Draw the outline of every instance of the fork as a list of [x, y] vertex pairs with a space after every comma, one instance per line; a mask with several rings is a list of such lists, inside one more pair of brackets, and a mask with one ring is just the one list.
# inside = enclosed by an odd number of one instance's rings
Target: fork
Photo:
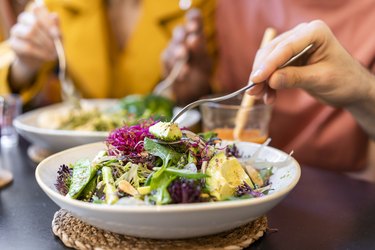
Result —
[[66, 59], [65, 52], [61, 41], [59, 38], [55, 38], [54, 43], [58, 57], [59, 69], [58, 77], [61, 84], [61, 91], [62, 98], [64, 101], [72, 103], [75, 106], [80, 107], [80, 98], [81, 96], [77, 89], [75, 88], [74, 84], [71, 79], [67, 74]]
[[[56, 37], [53, 40], [57, 55], [58, 59], [59, 69], [58, 77], [61, 85], [61, 94], [62, 100], [68, 102], [72, 103], [75, 107], [80, 107], [80, 100], [81, 96], [77, 89], [75, 87], [72, 80], [71, 79], [67, 74], [66, 58], [65, 51], [60, 38]], [[44, 6], [44, 0], [35, 0], [35, 3], [40, 6]]]
[[[171, 119], [171, 123], [173, 123], [183, 114], [187, 111], [200, 105], [207, 102], [220, 102], [234, 97], [238, 95], [255, 86], [256, 84], [250, 81], [249, 84], [242, 88], [236, 91], [226, 95], [219, 97], [213, 98], [209, 98], [198, 100], [187, 105], [182, 109]], [[313, 44], [310, 44], [301, 51], [291, 58], [289, 60], [279, 67], [279, 69], [283, 68], [290, 65], [301, 56], [304, 54], [313, 47]]]
[[174, 84], [184, 65], [186, 64], [187, 60], [186, 58], [182, 58], [184, 59], [179, 59], [174, 65], [169, 75], [163, 80], [156, 85], [152, 92], [152, 93], [156, 95], [160, 95], [167, 89], [172, 85]]

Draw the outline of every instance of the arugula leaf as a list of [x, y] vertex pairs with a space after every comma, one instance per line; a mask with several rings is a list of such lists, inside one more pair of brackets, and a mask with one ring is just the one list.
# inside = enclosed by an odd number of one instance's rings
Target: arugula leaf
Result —
[[153, 191], [151, 197], [150, 195], [151, 200], [154, 200], [157, 205], [165, 204], [170, 203], [171, 199], [169, 193], [167, 189], [169, 185], [177, 176], [174, 176], [167, 173], [165, 171], [167, 168], [170, 161], [170, 155], [167, 155], [165, 161], [164, 159], [163, 164], [161, 168], [157, 168], [159, 169], [153, 174], [151, 179], [150, 186], [151, 191]]
[[198, 134], [203, 140], [208, 141], [215, 139], [218, 139], [218, 134], [216, 132], [212, 131], [208, 131], [206, 132], [198, 133]]
[[146, 137], [144, 140], [144, 149], [149, 153], [152, 155], [160, 157], [163, 161], [163, 165], [166, 165], [165, 160], [166, 160], [168, 155], [169, 155], [170, 161], [174, 164], [176, 164], [179, 160], [181, 157], [183, 155], [171, 149], [166, 146], [159, 144], [154, 141], [153, 140]]
[[163, 163], [162, 167], [157, 170], [153, 175], [151, 181], [151, 189], [153, 189], [153, 180], [156, 180], [164, 171], [167, 168], [170, 158], [168, 154], [166, 158], [164, 162], [163, 160]]
[[169, 193], [168, 191], [168, 187], [173, 180], [177, 178], [177, 176], [176, 175], [172, 175], [164, 171], [158, 178], [153, 178], [151, 184], [151, 190], [153, 190], [152, 194], [150, 197], [151, 200], [154, 200], [157, 205], [168, 204], [171, 202], [171, 198]]

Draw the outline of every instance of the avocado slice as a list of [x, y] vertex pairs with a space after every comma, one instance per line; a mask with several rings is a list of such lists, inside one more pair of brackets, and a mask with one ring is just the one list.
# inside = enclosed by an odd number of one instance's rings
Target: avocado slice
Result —
[[212, 158], [209, 162], [206, 170], [206, 174], [210, 176], [206, 178], [206, 186], [209, 191], [210, 195], [211, 195], [217, 198], [217, 200], [223, 200], [229, 197], [234, 195], [237, 187], [241, 185], [245, 182], [252, 188], [254, 187], [249, 177], [243, 168], [238, 160], [234, 157], [227, 157], [224, 152], [220, 152]]
[[158, 139], [165, 141], [176, 141], [182, 138], [182, 133], [180, 129], [176, 123], [166, 122], [159, 122], [149, 127], [149, 132], [155, 136]]

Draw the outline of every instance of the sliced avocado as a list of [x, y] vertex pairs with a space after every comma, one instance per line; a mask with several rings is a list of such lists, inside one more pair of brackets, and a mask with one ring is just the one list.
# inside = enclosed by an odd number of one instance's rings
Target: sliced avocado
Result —
[[264, 184], [264, 182], [259, 172], [254, 168], [250, 165], [246, 165], [245, 168], [247, 173], [251, 179], [255, 186], [256, 185], [258, 187], [262, 187]]
[[180, 129], [176, 123], [166, 122], [159, 122], [149, 127], [149, 132], [154, 135], [157, 139], [160, 139], [166, 141], [175, 141], [181, 139], [182, 135], [182, 133]]
[[206, 174], [210, 176], [206, 178], [206, 186], [212, 196], [216, 197], [219, 200], [223, 200], [229, 197], [234, 195], [236, 188], [246, 182], [249, 186], [253, 188], [253, 185], [249, 177], [244, 170], [241, 165], [239, 161], [234, 157], [227, 157], [224, 152], [220, 152], [212, 158], [209, 162], [206, 170]]

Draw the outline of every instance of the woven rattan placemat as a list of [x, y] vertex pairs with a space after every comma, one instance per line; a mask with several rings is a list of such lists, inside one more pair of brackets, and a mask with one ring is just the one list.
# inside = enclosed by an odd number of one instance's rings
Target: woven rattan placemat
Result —
[[160, 240], [139, 238], [130, 236], [122, 235], [106, 231], [87, 224], [78, 219], [66, 210], [61, 209], [55, 213], [52, 223], [52, 228], [55, 235], [59, 237], [66, 246], [77, 249], [93, 249], [97, 250], [122, 249], [128, 250], [133, 249], [171, 249], [175, 250], [190, 249], [224, 249], [228, 250], [245, 248], [264, 235], [267, 228], [267, 217], [263, 216], [250, 223], [235, 229], [215, 235], [189, 239], [175, 240]]

